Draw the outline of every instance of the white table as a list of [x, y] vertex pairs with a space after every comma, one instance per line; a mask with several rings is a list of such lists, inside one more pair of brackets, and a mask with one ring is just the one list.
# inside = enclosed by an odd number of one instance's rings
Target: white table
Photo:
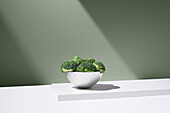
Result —
[[0, 90], [0, 113], [78, 113], [76, 112], [83, 113], [105, 113], [103, 112], [112, 113], [170, 113], [170, 95], [152, 96], [136, 97], [122, 98], [104, 99], [84, 100], [68, 101], [58, 102], [56, 99], [56, 94], [53, 90], [50, 85], [43, 85], [41, 86], [31, 86], [9, 87], [1, 87]]
[[132, 97], [140, 97], [149, 96], [166, 95], [170, 95], [170, 79], [149, 79], [147, 80], [135, 80], [117, 81], [111, 81], [99, 82], [95, 85], [88, 89], [81, 89], [77, 88], [73, 85], [70, 83], [62, 83], [52, 84], [52, 87], [54, 90], [56, 92], [58, 101], [65, 101], [82, 100], [101, 99], [123, 98]]

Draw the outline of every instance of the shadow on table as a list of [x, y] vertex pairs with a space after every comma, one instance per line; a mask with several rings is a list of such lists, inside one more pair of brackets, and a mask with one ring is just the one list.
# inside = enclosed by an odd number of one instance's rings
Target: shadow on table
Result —
[[119, 86], [115, 86], [112, 84], [97, 84], [93, 86], [92, 87], [87, 89], [84, 88], [72, 87], [80, 90], [91, 90], [102, 91], [106, 90], [119, 89], [120, 87]]

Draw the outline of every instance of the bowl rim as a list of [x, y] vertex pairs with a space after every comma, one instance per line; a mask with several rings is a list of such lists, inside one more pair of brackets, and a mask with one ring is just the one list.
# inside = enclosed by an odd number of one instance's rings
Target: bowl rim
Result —
[[[67, 73], [100, 73], [102, 72], [98, 71], [96, 72], [64, 72]], [[103, 74], [104, 73], [102, 73], [102, 74]]]

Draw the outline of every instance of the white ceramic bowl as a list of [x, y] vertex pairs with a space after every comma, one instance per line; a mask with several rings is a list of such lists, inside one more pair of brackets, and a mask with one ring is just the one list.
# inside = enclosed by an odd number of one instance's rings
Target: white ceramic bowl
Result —
[[103, 73], [97, 72], [66, 72], [66, 75], [69, 81], [75, 85], [76, 87], [81, 88], [89, 88], [97, 83], [100, 79], [102, 77]]

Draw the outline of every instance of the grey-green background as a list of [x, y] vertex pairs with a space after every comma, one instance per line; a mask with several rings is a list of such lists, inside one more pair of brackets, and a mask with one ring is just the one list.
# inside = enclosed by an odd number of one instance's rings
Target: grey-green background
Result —
[[170, 2], [167, 0], [0, 0], [0, 86], [26, 85], [49, 84], [59, 82], [68, 82], [64, 74], [60, 73], [60, 64], [64, 61], [70, 59], [75, 55], [83, 57], [91, 57], [101, 61], [106, 65], [107, 70], [101, 80], [105, 81], [135, 79], [158, 78], [165, 78], [170, 77]]

